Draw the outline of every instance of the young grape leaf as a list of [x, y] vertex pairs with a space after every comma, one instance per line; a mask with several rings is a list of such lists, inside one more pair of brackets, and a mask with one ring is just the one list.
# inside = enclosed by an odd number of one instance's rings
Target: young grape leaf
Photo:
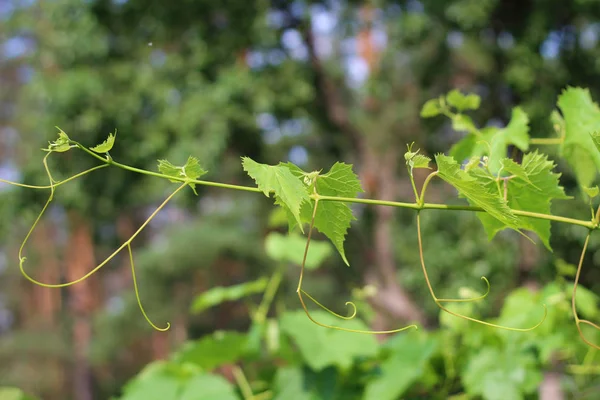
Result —
[[463, 131], [471, 133], [477, 132], [477, 128], [472, 120], [469, 116], [462, 114], [456, 114], [451, 117], [452, 125], [453, 129], [457, 131]]
[[593, 186], [595, 187], [583, 187], [584, 192], [591, 198], [597, 197], [600, 192], [600, 188], [597, 186]]
[[60, 128], [56, 127], [59, 131], [58, 135], [60, 136], [53, 142], [49, 142], [49, 147], [41, 150], [51, 152], [65, 152], [70, 150], [71, 146], [69, 143], [69, 138], [67, 134]]
[[410, 168], [411, 174], [412, 176], [412, 170], [416, 168], [422, 168], [429, 169], [429, 162], [432, 160], [429, 157], [419, 154], [419, 150], [412, 152], [413, 141], [408, 147], [408, 151], [404, 155], [407, 164]]
[[[377, 342], [373, 335], [349, 335], [345, 332], [331, 329], [324, 329], [311, 322], [306, 316], [303, 310], [298, 311], [286, 312], [280, 318], [281, 331], [294, 342], [302, 359], [313, 371], [321, 371], [330, 366], [336, 366], [343, 370], [351, 368], [354, 360], [359, 357], [372, 357], [376, 355], [378, 350]], [[364, 322], [357, 318], [347, 321], [341, 321], [330, 314], [323, 311], [318, 310], [311, 313], [315, 319], [323, 323], [354, 329], [362, 330], [367, 328]]]
[[[161, 173], [168, 176], [180, 179], [170, 179], [171, 182], [181, 182], [181, 179], [190, 179], [195, 180], [208, 172], [201, 167], [197, 158], [192, 156], [189, 156], [184, 166], [176, 166], [167, 160], [158, 160], [158, 168]], [[196, 195], [195, 184], [193, 183], [188, 183]]]
[[[536, 152], [525, 154], [521, 166], [510, 159], [501, 160], [505, 170], [513, 175], [507, 182], [506, 192], [508, 205], [511, 209], [540, 213], [549, 214], [552, 199], [568, 199], [559, 183], [560, 174], [551, 172], [555, 166], [553, 162], [548, 160], [547, 155]], [[550, 221], [541, 219], [517, 216], [519, 229], [531, 230], [538, 235], [546, 247], [551, 250], [549, 241], [551, 228]], [[477, 214], [485, 228], [490, 240], [494, 237], [497, 232], [507, 227], [496, 219], [484, 214]], [[488, 190], [492, 190], [497, 187], [495, 181], [487, 184]]]
[[[352, 220], [356, 219], [353, 215], [351, 209], [346, 203], [329, 201], [320, 201], [317, 210], [314, 226], [322, 233], [330, 239], [340, 254], [344, 262], [349, 265], [348, 261], [346, 257], [343, 245], [347, 231], [350, 226]], [[352, 170], [352, 165], [336, 162], [327, 174], [319, 175], [316, 181], [316, 190], [318, 194], [326, 196], [348, 197], [355, 198], [359, 192], [363, 192], [360, 182]], [[315, 201], [311, 199], [308, 203], [303, 206], [301, 211], [304, 222], [310, 222], [312, 215]]]
[[283, 206], [286, 211], [289, 211], [303, 231], [300, 215], [300, 209], [303, 203], [308, 202], [309, 198], [306, 187], [298, 176], [295, 176], [287, 165], [281, 164], [274, 166], [258, 163], [247, 157], [242, 157], [243, 168], [255, 181], [259, 189], [268, 197], [270, 192], [274, 192], [276, 199], [276, 204]]
[[459, 90], [453, 89], [446, 95], [446, 100], [450, 105], [454, 107], [459, 111], [471, 110], [475, 110], [479, 108], [481, 100], [479, 95], [474, 94], [470, 94], [466, 95], [462, 94]]
[[[304, 179], [310, 190], [316, 189], [318, 194], [326, 196], [348, 197], [355, 198], [359, 192], [363, 192], [360, 182], [352, 170], [352, 165], [336, 162], [326, 174], [320, 175], [316, 172], [307, 173], [291, 163], [279, 165], [289, 166], [290, 171], [300, 179]], [[320, 201], [316, 212], [314, 227], [330, 239], [347, 265], [349, 264], [345, 255], [343, 244], [348, 229], [352, 220], [355, 219], [349, 206], [343, 202]], [[301, 207], [301, 218], [303, 223], [311, 223], [314, 206], [314, 200], [311, 199]], [[296, 224], [290, 223], [290, 231]]]
[[600, 131], [600, 108], [592, 99], [588, 89], [568, 87], [559, 97], [558, 104], [564, 117], [565, 125], [565, 134], [561, 149], [563, 156], [574, 171], [580, 185], [588, 187], [592, 184], [600, 167], [600, 152], [596, 147], [591, 133]]
[[511, 119], [508, 125], [504, 128], [495, 133], [491, 139], [490, 146], [491, 147], [488, 164], [491, 170], [495, 173], [500, 169], [500, 160], [507, 158], [507, 149], [510, 144], [514, 145], [522, 151], [527, 151], [529, 147], [529, 119], [526, 113], [519, 107], [515, 107], [512, 111]]
[[424, 118], [429, 118], [434, 117], [441, 114], [442, 110], [441, 108], [439, 99], [431, 99], [424, 103], [421, 110], [420, 115], [420, 116]]
[[492, 217], [508, 227], [517, 230], [519, 229], [517, 217], [511, 211], [506, 202], [500, 195], [497, 189], [490, 188], [483, 179], [473, 173], [482, 168], [476, 168], [468, 173], [460, 168], [460, 165], [451, 157], [446, 156], [442, 154], [439, 154], [435, 157], [438, 168], [438, 176], [456, 188], [461, 196], [465, 197], [472, 205], [480, 207], [488, 213]]
[[115, 130], [115, 134], [109, 133], [109, 135], [107, 139], [102, 143], [96, 146], [91, 148], [91, 150], [97, 153], [108, 153], [112, 148], [114, 144], [116, 137], [116, 132]]

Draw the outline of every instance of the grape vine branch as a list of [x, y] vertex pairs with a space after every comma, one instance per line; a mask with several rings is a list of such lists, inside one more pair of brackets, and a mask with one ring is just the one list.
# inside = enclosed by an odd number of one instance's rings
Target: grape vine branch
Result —
[[[104, 142], [94, 147], [88, 147], [72, 139], [59, 128], [58, 138], [43, 150], [47, 152], [42, 162], [50, 184], [39, 186], [1, 180], [5, 183], [28, 189], [49, 190], [51, 194], [19, 247], [19, 267], [23, 276], [33, 283], [48, 288], [61, 288], [76, 284], [90, 277], [127, 247], [131, 267], [135, 294], [143, 316], [153, 328], [162, 331], [169, 329], [169, 322], [164, 329], [157, 327], [149, 318], [143, 308], [137, 284], [131, 243], [174, 196], [188, 186], [196, 193], [196, 185], [208, 186], [259, 193], [274, 199], [287, 215], [290, 231], [297, 227], [304, 232], [305, 224], [308, 230], [297, 290], [300, 303], [310, 321], [322, 327], [358, 333], [383, 334], [418, 328], [413, 325], [385, 331], [365, 331], [324, 324], [314, 319], [305, 302], [305, 298], [340, 319], [353, 319], [357, 314], [356, 306], [351, 302], [345, 302], [352, 309], [348, 317], [331, 311], [302, 288], [306, 261], [314, 228], [330, 239], [345, 263], [349, 264], [344, 251], [344, 239], [354, 217], [348, 203], [356, 203], [412, 209], [416, 211], [418, 250], [423, 275], [433, 301], [441, 310], [459, 318], [495, 328], [524, 332], [535, 329], [545, 320], [547, 313], [546, 305], [540, 322], [531, 327], [507, 327], [477, 319], [450, 310], [442, 304], [483, 300], [490, 291], [490, 284], [486, 277], [481, 277], [488, 288], [483, 295], [471, 298], [451, 299], [438, 298], [430, 282], [423, 253], [420, 214], [425, 210], [467, 211], [476, 212], [490, 240], [502, 229], [511, 229], [533, 241], [524, 231], [535, 233], [550, 250], [550, 222], [558, 222], [588, 228], [573, 286], [572, 309], [577, 329], [583, 341], [596, 349], [600, 348], [585, 337], [581, 323], [600, 331], [600, 326], [578, 316], [576, 306], [576, 292], [590, 236], [600, 227], [600, 205], [595, 211], [593, 203], [600, 189], [592, 184], [597, 172], [584, 171], [581, 166], [593, 164], [600, 169], [600, 109], [592, 100], [587, 90], [568, 87], [558, 99], [561, 114], [554, 110], [551, 117], [557, 137], [543, 138], [529, 138], [528, 116], [521, 108], [514, 107], [509, 125], [502, 129], [493, 127], [478, 128], [465, 112], [479, 108], [480, 98], [473, 94], [465, 95], [456, 90], [425, 103], [420, 113], [423, 118], [447, 116], [455, 130], [465, 132], [464, 137], [450, 148], [449, 155], [435, 154], [436, 170], [428, 174], [419, 191], [413, 176], [414, 169], [428, 169], [433, 160], [408, 146], [405, 159], [415, 198], [413, 203], [363, 198], [357, 196], [363, 191], [351, 165], [336, 162], [326, 174], [319, 171], [307, 172], [289, 162], [276, 165], [260, 164], [246, 157], [242, 158], [242, 167], [256, 183], [255, 187], [200, 180], [207, 172], [195, 157], [190, 156], [184, 165], [178, 166], [166, 160], [158, 160], [158, 172], [138, 168], [114, 160], [109, 153], [115, 144], [116, 134], [110, 134]], [[85, 275], [73, 281], [55, 284], [39, 282], [24, 270], [26, 244], [53, 199], [56, 188], [107, 166], [179, 183], [178, 187], [161, 203], [136, 232], [103, 261]], [[558, 145], [561, 155], [573, 170], [591, 211], [591, 219], [584, 220], [555, 215], [550, 212], [551, 201], [571, 199], [559, 184], [560, 174], [553, 172], [555, 165], [545, 154], [528, 149], [534, 145], [543, 146]], [[78, 149], [97, 160], [101, 164], [60, 181], [54, 179], [46, 161], [50, 155]], [[434, 178], [441, 179], [455, 188], [468, 205], [450, 205], [424, 202], [428, 186]], [[510, 148], [521, 150], [524, 154], [520, 163], [507, 156]], [[269, 300], [260, 306], [260, 315], [267, 315]], [[271, 299], [281, 277], [271, 279], [278, 283], [268, 290]]]

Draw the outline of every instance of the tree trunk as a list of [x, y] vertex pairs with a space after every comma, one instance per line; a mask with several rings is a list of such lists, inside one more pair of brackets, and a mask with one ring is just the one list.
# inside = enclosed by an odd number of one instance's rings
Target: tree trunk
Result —
[[[69, 306], [73, 320], [72, 330], [74, 359], [73, 368], [73, 389], [74, 397], [78, 400], [93, 400], [92, 372], [87, 355], [92, 336], [90, 316], [92, 310], [96, 308], [97, 301], [95, 297], [96, 288], [93, 284], [97, 279], [95, 275], [68, 288], [70, 297]], [[67, 281], [72, 281], [83, 276], [95, 266], [94, 251], [90, 227], [80, 216], [73, 214], [70, 219], [71, 233], [70, 245], [67, 252], [66, 262], [67, 268], [66, 275]]]

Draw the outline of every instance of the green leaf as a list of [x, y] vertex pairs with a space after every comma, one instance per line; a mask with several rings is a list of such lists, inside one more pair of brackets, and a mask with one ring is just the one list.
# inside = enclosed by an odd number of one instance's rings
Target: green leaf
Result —
[[237, 362], [245, 355], [248, 339], [246, 335], [238, 332], [218, 331], [210, 335], [205, 336], [198, 340], [185, 343], [183, 347], [174, 356], [174, 361], [181, 363], [190, 363], [208, 371], [223, 365]]
[[463, 131], [473, 133], [478, 131], [475, 125], [470, 117], [466, 115], [462, 114], [457, 114], [451, 117], [452, 125], [453, 129], [457, 131]]
[[184, 387], [177, 400], [240, 400], [239, 396], [236, 393], [233, 385], [220, 375], [206, 374], [202, 374], [190, 379]]
[[[172, 177], [178, 178], [182, 178], [181, 172], [182, 173], [181, 167], [176, 166], [171, 163], [168, 160], [164, 159], [160, 159], [162, 160], [158, 160], [158, 168], [159, 172], [165, 175]], [[179, 182], [179, 180], [169, 180], [172, 182]]]
[[[289, 262], [299, 265], [302, 264], [306, 242], [306, 238], [298, 234], [291, 233], [287, 236], [276, 232], [272, 232], [265, 238], [265, 248], [268, 256], [278, 261]], [[332, 253], [333, 249], [330, 243], [325, 241], [320, 241], [312, 239], [306, 259], [305, 267], [309, 269], [314, 269], [320, 266]]]
[[243, 168], [256, 182], [259, 189], [268, 197], [270, 192], [274, 192], [276, 199], [276, 203], [286, 207], [299, 225], [301, 230], [303, 230], [302, 223], [300, 216], [300, 209], [303, 203], [306, 203], [309, 199], [306, 187], [299, 178], [292, 173], [287, 165], [283, 164], [274, 166], [258, 163], [247, 157], [242, 157]]
[[0, 399], [5, 400], [35, 400], [35, 398], [26, 394], [20, 389], [13, 387], [0, 387]]
[[446, 97], [446, 101], [452, 106], [456, 108], [459, 111], [471, 110], [475, 110], [479, 108], [481, 100], [479, 95], [474, 94], [470, 94], [466, 95], [462, 94], [459, 90], [455, 89], [449, 92]]
[[507, 157], [507, 150], [509, 145], [514, 145], [522, 151], [528, 150], [529, 146], [529, 119], [526, 113], [519, 107], [515, 107], [512, 111], [511, 119], [508, 125], [493, 135], [490, 143], [491, 151], [489, 157], [489, 164], [490, 168], [494, 173], [498, 171], [500, 167], [500, 160]]
[[208, 172], [200, 166], [199, 161], [196, 157], [190, 156], [189, 155], [188, 159], [182, 169], [184, 176], [190, 179], [197, 179], [203, 175], [204, 175]]
[[406, 163], [410, 168], [410, 172], [412, 176], [413, 169], [418, 168], [422, 168], [429, 169], [429, 162], [432, 160], [429, 157], [419, 154], [419, 149], [413, 152], [412, 150], [414, 142], [407, 146], [408, 148], [407, 152], [403, 155], [406, 161]]
[[274, 389], [275, 395], [274, 400], [319, 400], [319, 397], [315, 394], [311, 393], [306, 384], [303, 372], [299, 367], [287, 367], [278, 368], [274, 380]]
[[[158, 170], [163, 174], [174, 178], [195, 180], [207, 173], [207, 171], [200, 166], [199, 161], [196, 157], [189, 156], [184, 166], [176, 166], [167, 160], [158, 160]], [[189, 183], [190, 186], [196, 195], [197, 195], [195, 188], [195, 183]], [[181, 180], [171, 180], [171, 182], [181, 182]]]
[[434, 117], [440, 114], [442, 110], [440, 106], [440, 104], [439, 99], [431, 99], [427, 101], [426, 101], [423, 106], [420, 113], [420, 116], [424, 118], [429, 118]]
[[[512, 209], [547, 214], [551, 211], [551, 200], [556, 199], [568, 199], [564, 192], [563, 188], [559, 186], [559, 179], [560, 175], [552, 172], [555, 167], [554, 163], [548, 160], [547, 155], [536, 152], [525, 154], [521, 166], [510, 159], [500, 160], [504, 170], [513, 175], [508, 181], [506, 190], [508, 206]], [[538, 235], [546, 247], [551, 250], [549, 241], [551, 229], [550, 221], [541, 219], [518, 216], [517, 228], [533, 231]], [[508, 227], [499, 221], [484, 214], [477, 214], [484, 225], [490, 239], [494, 237], [497, 232]], [[493, 190], [497, 187], [495, 182], [489, 182], [487, 190]]]
[[431, 158], [420, 154], [416, 154], [410, 161], [410, 164], [411, 168], [420, 168], [429, 169], [429, 163], [431, 162]]
[[484, 155], [489, 155], [491, 147], [490, 144], [494, 136], [499, 130], [499, 128], [493, 127], [486, 127], [478, 131], [479, 134], [475, 133], [468, 134], [452, 146], [449, 152], [450, 156], [461, 162], [472, 157], [480, 157]]
[[70, 150], [71, 146], [69, 142], [69, 137], [61, 128], [55, 127], [59, 130], [58, 137], [54, 142], [49, 142], [48, 148], [41, 150], [49, 152], [65, 152]]
[[[377, 342], [373, 335], [354, 335], [342, 331], [320, 327], [309, 320], [303, 310], [288, 312], [281, 317], [281, 329], [294, 341], [307, 365], [315, 371], [319, 371], [329, 366], [337, 366], [343, 369], [349, 369], [353, 364], [354, 359], [358, 357], [371, 357], [377, 354], [378, 348]], [[357, 319], [346, 321], [341, 320], [323, 311], [310, 312], [316, 320], [323, 323], [353, 329], [364, 330], [369, 329], [363, 322]]]
[[217, 286], [210, 289], [195, 298], [192, 303], [191, 308], [191, 313], [200, 313], [206, 309], [222, 303], [226, 301], [234, 301], [250, 295], [263, 292], [267, 286], [268, 280], [267, 278], [260, 278], [258, 280], [247, 282], [241, 284], [224, 287]]
[[112, 148], [114, 144], [116, 137], [116, 132], [115, 130], [115, 134], [109, 133], [109, 135], [107, 139], [102, 143], [96, 146], [91, 148], [91, 150], [97, 153], [108, 153]]
[[[346, 265], [349, 265], [344, 249], [344, 245], [345, 236], [350, 225], [351, 221], [355, 219], [350, 208], [346, 203], [330, 201], [320, 201], [317, 210], [314, 226], [322, 233], [330, 239], [338, 251]], [[318, 194], [326, 196], [331, 196], [356, 198], [358, 193], [364, 191], [361, 187], [360, 182], [352, 170], [352, 165], [336, 162], [327, 174], [319, 175], [316, 181], [316, 189]], [[314, 206], [314, 200], [310, 199], [307, 203], [303, 205], [301, 212], [303, 221], [309, 223], [312, 217]]]
[[379, 400], [393, 400], [402, 398], [402, 396], [410, 387], [414, 383], [421, 378], [429, 361], [434, 354], [438, 342], [431, 337], [418, 332], [416, 333], [397, 335], [384, 345], [392, 351], [391, 356], [380, 364], [381, 371], [379, 375], [368, 383], [363, 396], [364, 400], [376, 399]]
[[562, 154], [575, 173], [578, 182], [581, 186], [590, 187], [595, 178], [600, 167], [600, 152], [596, 147], [591, 134], [600, 130], [600, 108], [592, 99], [589, 90], [569, 87], [559, 96], [558, 105], [564, 117], [565, 125], [565, 136], [561, 148]]
[[460, 195], [466, 197], [472, 205], [480, 207], [486, 211], [489, 215], [503, 224], [518, 231], [518, 219], [510, 210], [505, 201], [496, 190], [491, 189], [487, 186], [486, 181], [481, 179], [472, 173], [476, 170], [483, 170], [480, 168], [476, 168], [469, 173], [460, 169], [460, 165], [451, 157], [440, 154], [435, 156], [438, 169], [438, 176], [453, 186], [458, 190]]
[[600, 192], [600, 190], [598, 186], [593, 186], [595, 187], [583, 187], [584, 192], [591, 198], [597, 197]]
[[124, 389], [124, 394], [120, 400], [156, 400], [177, 399], [179, 393], [183, 386], [181, 367], [170, 362], [161, 361], [157, 361], [146, 366], [134, 379], [127, 383]]
[[486, 400], [501, 400], [512, 399], [517, 400], [524, 399], [526, 395], [534, 393], [542, 379], [542, 375], [532, 354], [519, 351], [519, 347], [512, 346], [502, 349], [487, 347], [473, 353], [463, 373], [463, 382], [468, 394], [472, 396], [481, 396]]
[[203, 373], [198, 367], [188, 363], [180, 364], [172, 362], [158, 361], [150, 364], [137, 376], [125, 386], [124, 395], [120, 400], [239, 400], [232, 385], [221, 376]]

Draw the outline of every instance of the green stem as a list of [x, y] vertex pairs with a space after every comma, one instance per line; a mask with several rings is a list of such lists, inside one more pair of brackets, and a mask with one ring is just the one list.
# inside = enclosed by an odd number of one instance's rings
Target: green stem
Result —
[[250, 400], [254, 398], [253, 393], [249, 383], [247, 379], [244, 374], [242, 369], [236, 365], [232, 367], [232, 372], [237, 383], [243, 396], [244, 400]]
[[109, 166], [107, 165], [100, 165], [81, 172], [68, 178], [61, 181], [57, 182], [52, 185], [30, 185], [24, 184], [17, 182], [10, 181], [0, 178], [0, 182], [8, 184], [19, 187], [27, 188], [32, 189], [50, 189], [55, 188], [61, 185], [69, 182], [87, 174], [99, 169], [104, 168]]
[[261, 323], [265, 321], [268, 311], [281, 282], [282, 278], [282, 267], [278, 267], [271, 277], [268, 284], [266, 289], [262, 300], [254, 316], [254, 322]]
[[[437, 210], [467, 211], [476, 212], [485, 212], [484, 208], [472, 206], [448, 205], [444, 204], [426, 203], [420, 205], [416, 203], [404, 203], [400, 202], [365, 199], [318, 195], [319, 201], [338, 201], [350, 203], [359, 203], [366, 204], [390, 206], [420, 210], [424, 210], [428, 209]], [[592, 221], [582, 220], [546, 214], [511, 209], [512, 213], [519, 216], [523, 216], [537, 219], [541, 219], [583, 226], [589, 229], [599, 229]]]
[[184, 182], [208, 186], [211, 186], [237, 190], [261, 193], [262, 192], [259, 188], [228, 184], [199, 180], [194, 180], [184, 177], [175, 177], [147, 170], [141, 169], [117, 162], [112, 159], [102, 157], [88, 149], [84, 146], [77, 142], [71, 141], [74, 144], [80, 149], [106, 164], [111, 165], [133, 172], [139, 173], [145, 175], [157, 177], [174, 181]]
[[[310, 196], [323, 201], [336, 201], [350, 203], [356, 203], [389, 206], [419, 210], [428, 209], [481, 212], [486, 212], [482, 208], [471, 206], [455, 206], [442, 204], [424, 203], [412, 203], [367, 199], [319, 195], [318, 193]], [[251, 192], [262, 193], [260, 189], [253, 187], [198, 180], [168, 176], [163, 174], [132, 167], [98, 155], [77, 142], [72, 141], [72, 143], [90, 155], [106, 164], [115, 166], [129, 171], [170, 180], [201, 185], [218, 187]], [[598, 227], [594, 222], [546, 214], [517, 210], [510, 210], [516, 215], [565, 223], [576, 225], [583, 226], [589, 229], [598, 229]], [[430, 174], [424, 183], [420, 200], [423, 201], [425, 190], [430, 181], [437, 173]]]
[[430, 173], [425, 180], [423, 184], [420, 197], [418, 199], [418, 204], [422, 206], [424, 203], [424, 199], [427, 188], [430, 182], [433, 178], [433, 177], [437, 176], [438, 172], [436, 171], [431, 173]]

